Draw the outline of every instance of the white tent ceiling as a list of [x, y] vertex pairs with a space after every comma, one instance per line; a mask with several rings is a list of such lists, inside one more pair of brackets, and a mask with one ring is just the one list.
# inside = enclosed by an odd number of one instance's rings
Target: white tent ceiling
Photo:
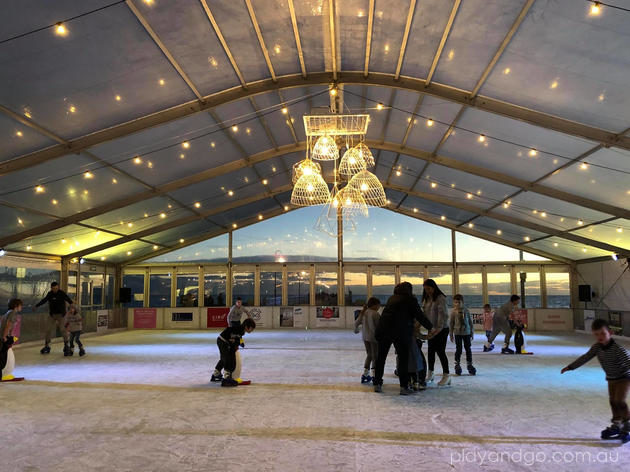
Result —
[[[330, 104], [329, 87], [339, 87], [346, 108], [372, 116], [367, 137], [378, 162], [375, 172], [386, 186], [391, 210], [560, 260], [575, 260], [630, 252], [630, 92], [626, 86], [630, 71], [630, 11], [604, 6], [597, 15], [591, 13], [592, 2], [584, 0], [310, 0], [240, 0], [232, 3], [200, 0], [55, 1], [11, 0], [4, 5], [0, 53], [0, 246], [9, 250], [130, 262], [199, 241], [283, 212], [290, 199], [290, 168], [305, 152], [302, 115]], [[630, 0], [618, 0], [617, 7], [630, 8]], [[60, 21], [67, 34], [55, 34]]]

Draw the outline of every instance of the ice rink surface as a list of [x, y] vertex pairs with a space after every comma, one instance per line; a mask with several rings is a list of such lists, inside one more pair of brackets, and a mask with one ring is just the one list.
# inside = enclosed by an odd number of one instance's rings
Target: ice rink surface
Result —
[[[16, 348], [16, 374], [28, 378], [26, 382], [0, 384], [1, 438], [0, 453], [1, 471], [137, 471], [415, 471], [419, 470], [546, 471], [625, 471], [630, 458], [630, 445], [602, 444], [598, 434], [611, 420], [604, 375], [596, 360], [578, 370], [560, 376], [559, 370], [591, 345], [590, 335], [527, 335], [527, 343], [534, 356], [511, 356], [482, 352], [482, 336], [478, 334], [473, 347], [478, 376], [453, 377], [452, 388], [433, 388], [409, 397], [400, 397], [391, 353], [388, 361], [383, 395], [360, 383], [364, 353], [360, 336], [349, 331], [257, 331], [247, 336], [243, 359], [243, 378], [252, 379], [253, 385], [227, 389], [209, 383], [211, 368], [217, 360], [216, 331], [130, 331], [84, 339], [88, 356], [64, 358], [59, 343], [48, 356], [39, 355], [39, 347]], [[453, 360], [454, 345], [449, 343], [449, 362]]]

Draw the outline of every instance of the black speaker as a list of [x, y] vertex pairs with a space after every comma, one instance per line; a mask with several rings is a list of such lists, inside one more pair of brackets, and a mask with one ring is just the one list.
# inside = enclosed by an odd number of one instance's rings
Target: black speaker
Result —
[[579, 301], [584, 302], [590, 302], [591, 300], [592, 293], [591, 286], [589, 285], [579, 285]]
[[122, 303], [130, 303], [132, 300], [132, 291], [130, 287], [121, 287], [119, 290], [119, 302]]

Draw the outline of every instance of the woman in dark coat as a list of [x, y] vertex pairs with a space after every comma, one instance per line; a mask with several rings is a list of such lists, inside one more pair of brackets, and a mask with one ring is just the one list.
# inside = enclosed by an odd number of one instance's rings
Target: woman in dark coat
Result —
[[[386, 359], [390, 348], [393, 343], [400, 360], [404, 360], [405, 367], [409, 354], [409, 343], [412, 335], [415, 319], [428, 330], [432, 331], [433, 325], [424, 315], [417, 300], [412, 292], [412, 285], [408, 282], [402, 282], [395, 287], [393, 296], [389, 298], [381, 316], [376, 332], [376, 338], [379, 343], [375, 374], [373, 381], [375, 392], [382, 392], [383, 376]], [[406, 368], [399, 369], [400, 395], [407, 395], [414, 392], [408, 389], [409, 376]]]

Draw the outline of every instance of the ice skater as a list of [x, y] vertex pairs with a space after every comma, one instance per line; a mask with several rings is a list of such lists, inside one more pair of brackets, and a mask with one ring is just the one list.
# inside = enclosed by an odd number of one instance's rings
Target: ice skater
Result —
[[247, 318], [251, 318], [249, 311], [242, 305], [242, 301], [241, 297], [237, 297], [235, 304], [231, 307], [227, 317], [228, 326], [239, 327], [241, 323], [242, 315], [244, 313], [246, 314]]
[[596, 341], [586, 353], [561, 370], [561, 374], [579, 368], [593, 358], [597, 357], [605, 373], [608, 384], [609, 401], [612, 412], [612, 425], [601, 432], [601, 439], [620, 439], [625, 442], [630, 439], [630, 416], [626, 399], [630, 389], [630, 353], [622, 346], [616, 343], [613, 338], [607, 320], [597, 319], [592, 322], [591, 329]]
[[514, 354], [515, 351], [509, 348], [509, 345], [512, 334], [512, 327], [510, 323], [510, 319], [513, 312], [516, 308], [520, 299], [519, 295], [512, 295], [509, 301], [500, 307], [493, 317], [493, 330], [484, 346], [484, 352], [488, 352], [493, 350], [494, 346], [493, 342], [499, 333], [503, 332], [505, 335], [503, 347], [501, 351], [502, 354]]
[[443, 373], [441, 380], [437, 383], [439, 387], [449, 386], [451, 383], [448, 360], [446, 353], [446, 344], [448, 340], [449, 332], [449, 317], [446, 304], [446, 297], [437, 285], [433, 279], [426, 279], [423, 284], [423, 293], [422, 297], [423, 307], [425, 313], [437, 331], [436, 334], [428, 336], [428, 364], [427, 383], [433, 382], [435, 358], [437, 354], [441, 364]]
[[408, 369], [410, 381], [409, 382], [410, 387], [409, 388], [415, 391], [421, 391], [426, 390], [426, 372], [427, 366], [426, 359], [422, 351], [422, 347], [425, 336], [421, 332], [421, 326], [419, 322], [415, 320], [414, 324], [414, 328], [410, 344], [409, 352]]
[[64, 319], [64, 325], [69, 334], [69, 348], [65, 356], [72, 356], [74, 351], [74, 345], [75, 341], [79, 349], [79, 356], [85, 356], [85, 351], [83, 345], [80, 339], [80, 335], [82, 334], [82, 317], [79, 313], [75, 305], [70, 305]]
[[[371, 383], [374, 377], [377, 357], [378, 353], [378, 343], [375, 337], [376, 328], [380, 319], [380, 315], [378, 311], [380, 307], [380, 300], [375, 297], [371, 297], [364, 306], [359, 315], [355, 321], [355, 333], [361, 331], [366, 353], [366, 358], [364, 364], [364, 370], [360, 380], [362, 384]], [[371, 368], [371, 376], [370, 373], [370, 366]]]
[[219, 363], [224, 367], [225, 373], [224, 378], [220, 370], [215, 369], [210, 380], [213, 382], [221, 381], [221, 386], [226, 387], [231, 387], [239, 385], [240, 378], [235, 375], [241, 373], [236, 371], [237, 365], [237, 352], [241, 343], [241, 340], [245, 333], [250, 333], [255, 329], [256, 325], [255, 321], [250, 318], [246, 318], [238, 327], [230, 326], [223, 330], [217, 339], [217, 345], [219, 349], [220, 357]]
[[58, 327], [62, 334], [64, 343], [64, 354], [68, 353], [68, 335], [66, 330], [63, 325], [63, 321], [66, 311], [66, 303], [72, 306], [73, 302], [67, 294], [59, 288], [58, 282], [51, 282], [51, 289], [43, 299], [34, 306], [33, 311], [38, 307], [46, 303], [49, 305], [49, 317], [47, 321], [45, 337], [45, 346], [40, 350], [41, 354], [46, 354], [50, 353], [51, 332]]
[[464, 303], [464, 297], [460, 294], [456, 294], [453, 298], [453, 302], [454, 306], [451, 313], [449, 326], [450, 330], [450, 340], [456, 344], [455, 361], [455, 374], [459, 376], [463, 372], [460, 363], [462, 351], [462, 343], [466, 353], [467, 369], [470, 375], [476, 375], [476, 370], [473, 365], [471, 343], [474, 338], [474, 328], [471, 315]]
[[13, 372], [15, 365], [15, 359], [12, 346], [18, 340], [14, 335], [13, 330], [18, 316], [22, 310], [23, 304], [22, 300], [18, 299], [11, 299], [8, 306], [8, 310], [0, 319], [0, 380], [4, 382], [7, 381], [14, 381], [25, 380], [22, 377], [18, 378], [14, 377]]
[[494, 312], [493, 312], [490, 304], [485, 304], [483, 308], [483, 328], [485, 332], [486, 338], [488, 341], [492, 333], [493, 327], [493, 322]]

